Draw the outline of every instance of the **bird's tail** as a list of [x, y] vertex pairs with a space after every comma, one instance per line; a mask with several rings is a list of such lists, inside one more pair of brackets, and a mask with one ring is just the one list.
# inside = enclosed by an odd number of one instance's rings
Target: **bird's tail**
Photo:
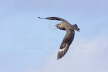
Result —
[[54, 20], [63, 21], [67, 21], [65, 19], [57, 17], [48, 17], [44, 18], [38, 17], [39, 19], [43, 19]]

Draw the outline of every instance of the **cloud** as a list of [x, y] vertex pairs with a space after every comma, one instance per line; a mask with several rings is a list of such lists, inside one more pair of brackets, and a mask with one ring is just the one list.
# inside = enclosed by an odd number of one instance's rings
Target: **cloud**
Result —
[[[57, 56], [55, 55], [56, 54], [52, 55], [51, 60], [50, 58], [43, 67], [44, 68], [41, 68], [40, 72], [108, 72], [108, 44], [107, 44], [108, 42], [108, 38], [104, 36], [98, 36], [100, 37], [96, 37], [92, 39], [87, 39], [75, 40], [73, 44], [74, 45], [71, 45], [70, 49], [66, 55], [65, 56], [65, 57], [60, 60], [56, 60], [55, 57]], [[79, 43], [77, 42], [78, 40], [79, 42]]]

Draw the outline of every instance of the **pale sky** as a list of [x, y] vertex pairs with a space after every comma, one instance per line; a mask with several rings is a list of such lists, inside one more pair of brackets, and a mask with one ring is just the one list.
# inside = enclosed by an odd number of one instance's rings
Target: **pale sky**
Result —
[[[0, 0], [0, 72], [108, 72], [108, 21], [108, 1], [106, 0]], [[52, 21], [44, 20], [37, 19], [37, 17], [48, 17], [50, 16], [54, 16], [61, 17], [67, 20], [71, 23], [73, 24], [77, 24], [81, 28], [80, 32], [76, 32], [75, 38], [73, 43], [71, 44], [70, 49], [66, 55], [60, 60], [56, 60], [56, 56], [60, 45], [65, 33], [64, 31], [57, 30], [55, 26], [55, 25], [60, 22], [56, 21]]]

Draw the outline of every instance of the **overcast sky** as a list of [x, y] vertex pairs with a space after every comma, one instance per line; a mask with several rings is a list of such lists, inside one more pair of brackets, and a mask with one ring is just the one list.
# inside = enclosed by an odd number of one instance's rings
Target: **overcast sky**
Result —
[[[0, 72], [108, 72], [108, 1], [106, 0], [0, 0]], [[56, 56], [60, 45], [65, 34], [65, 32], [63, 31], [57, 30], [55, 26], [55, 25], [60, 22], [56, 21], [41, 20], [36, 17], [47, 17], [50, 16], [54, 16], [61, 17], [67, 20], [71, 23], [73, 24], [77, 24], [80, 28], [80, 32], [76, 32], [75, 38], [73, 43], [72, 43], [68, 52], [60, 61], [56, 60]]]

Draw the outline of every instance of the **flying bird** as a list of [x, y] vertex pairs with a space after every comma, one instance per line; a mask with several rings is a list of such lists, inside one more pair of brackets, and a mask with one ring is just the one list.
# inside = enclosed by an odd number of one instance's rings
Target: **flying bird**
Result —
[[46, 19], [51, 20], [55, 20], [62, 21], [60, 23], [56, 25], [57, 28], [61, 30], [66, 31], [66, 34], [60, 46], [60, 48], [57, 55], [57, 59], [61, 59], [67, 52], [69, 48], [70, 45], [74, 39], [75, 31], [80, 31], [80, 28], [76, 25], [78, 24], [71, 24], [66, 20], [62, 18], [56, 17], [48, 17], [44, 18], [38, 17], [40, 19]]

